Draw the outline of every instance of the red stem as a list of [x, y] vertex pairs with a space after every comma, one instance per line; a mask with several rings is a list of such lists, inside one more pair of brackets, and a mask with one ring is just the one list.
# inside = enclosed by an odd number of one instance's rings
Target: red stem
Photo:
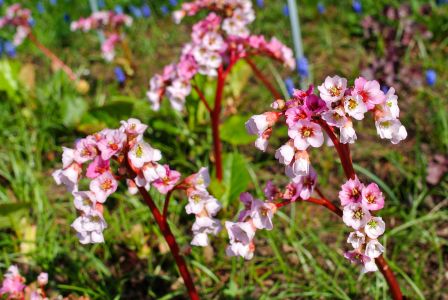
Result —
[[28, 36], [28, 37], [35, 45], [38, 49], [42, 51], [42, 53], [46, 56], [51, 60], [53, 64], [62, 69], [68, 76], [72, 81], [76, 81], [77, 77], [70, 67], [69, 67], [57, 56], [51, 51], [38, 41], [38, 39], [30, 32]]
[[282, 95], [274, 88], [270, 82], [262, 73], [257, 67], [254, 63], [250, 58], [246, 57], [245, 59], [248, 64], [249, 64], [257, 78], [261, 80], [262, 82], [271, 93], [276, 99], [281, 99], [282, 97]]
[[216, 176], [218, 181], [222, 181], [223, 177], [222, 156], [222, 146], [220, 138], [220, 132], [219, 128], [220, 122], [220, 115], [222, 107], [222, 103], [223, 91], [225, 83], [225, 76], [222, 66], [218, 70], [217, 86], [216, 88], [215, 101], [213, 109], [210, 113], [212, 129], [213, 142], [214, 154], [216, 170]]
[[192, 86], [197, 93], [201, 101], [202, 101], [206, 108], [209, 113], [213, 112], [209, 104], [204, 95], [197, 85], [195, 84], [192, 85]]
[[187, 288], [190, 299], [197, 300], [200, 298], [197, 292], [193, 281], [191, 276], [189, 272], [185, 261], [180, 254], [180, 250], [175, 238], [167, 222], [165, 217], [161, 214], [151, 197], [144, 187], [138, 187], [138, 189], [143, 198], [150, 209], [159, 228], [168, 244], [172, 254], [175, 260], [181, 275]]

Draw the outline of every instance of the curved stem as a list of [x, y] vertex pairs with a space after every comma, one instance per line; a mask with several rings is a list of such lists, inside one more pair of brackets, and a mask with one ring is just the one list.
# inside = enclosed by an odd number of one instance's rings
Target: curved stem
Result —
[[261, 81], [276, 99], [281, 99], [282, 97], [280, 93], [276, 90], [270, 82], [262, 73], [257, 67], [253, 61], [250, 58], [246, 57], [245, 59], [248, 64], [249, 64], [257, 78]]
[[28, 37], [42, 53], [50, 59], [54, 65], [62, 69], [68, 76], [72, 81], [76, 81], [77, 77], [70, 67], [69, 67], [57, 56], [50, 50], [43, 45], [38, 40], [33, 34], [31, 31], [28, 36]]
[[216, 176], [218, 181], [222, 181], [223, 177], [222, 156], [222, 146], [220, 138], [220, 132], [219, 128], [220, 122], [220, 116], [222, 107], [222, 103], [223, 91], [225, 83], [225, 75], [221, 66], [218, 70], [217, 85], [215, 97], [215, 101], [213, 109], [210, 113], [212, 129], [213, 142], [214, 154], [216, 170]]
[[200, 299], [195, 287], [193, 280], [189, 272], [185, 261], [180, 254], [180, 250], [175, 238], [167, 222], [165, 217], [161, 214], [151, 197], [144, 187], [138, 187], [138, 189], [143, 198], [150, 209], [158, 226], [164, 237], [169, 247], [178, 267], [180, 273], [187, 288], [190, 299], [196, 300]]
[[195, 82], [192, 86], [197, 93], [200, 99], [205, 106], [208, 112], [211, 113], [212, 111], [212, 109], [209, 104], [204, 95]]

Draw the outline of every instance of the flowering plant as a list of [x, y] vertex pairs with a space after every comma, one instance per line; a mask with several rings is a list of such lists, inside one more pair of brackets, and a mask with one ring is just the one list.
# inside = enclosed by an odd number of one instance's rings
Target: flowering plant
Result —
[[[132, 24], [132, 17], [122, 13], [117, 13], [113, 11], [98, 11], [86, 18], [81, 18], [78, 20], [71, 23], [71, 31], [81, 30], [85, 32], [92, 30], [103, 30], [107, 38], [102, 43], [101, 48], [103, 57], [107, 61], [112, 61], [115, 56], [115, 48], [118, 43], [124, 43], [124, 37], [120, 30], [125, 26], [130, 27]], [[129, 51], [126, 47], [125, 51]]]
[[[362, 120], [368, 112], [373, 114], [378, 135], [383, 139], [389, 139], [394, 145], [407, 137], [406, 129], [399, 120], [399, 109], [394, 89], [390, 88], [386, 94], [382, 92], [377, 81], [369, 81], [361, 77], [356, 79], [353, 86], [349, 87], [345, 78], [335, 76], [326, 78], [324, 83], [318, 86], [319, 96], [313, 93], [315, 88], [311, 85], [307, 91], [296, 90], [288, 101], [278, 99], [270, 106], [275, 110], [252, 116], [246, 123], [247, 132], [258, 136], [255, 146], [263, 151], [266, 149], [275, 124], [280, 123], [285, 124], [288, 130], [289, 140], [275, 152], [275, 156], [285, 167], [285, 174], [292, 180], [283, 191], [270, 182], [266, 186], [265, 191], [266, 201], [254, 200], [249, 194], [242, 194], [241, 199], [245, 208], [240, 214], [237, 222], [226, 222], [226, 227], [231, 242], [227, 250], [228, 255], [237, 255], [248, 259], [252, 258], [255, 247], [253, 240], [257, 229], [273, 229], [272, 218], [279, 207], [301, 200], [322, 205], [341, 217], [346, 225], [353, 229], [347, 240], [355, 250], [345, 252], [345, 257], [351, 261], [362, 265], [362, 272], [375, 271], [379, 268], [386, 278], [395, 299], [401, 299], [401, 291], [393, 274], [382, 255], [385, 249], [377, 239], [385, 232], [385, 224], [381, 217], [376, 217], [373, 213], [383, 208], [385, 200], [381, 191], [375, 182], [364, 186], [355, 173], [351, 158], [349, 144], [354, 143], [357, 138], [352, 119]], [[341, 186], [339, 196], [343, 211], [327, 199], [317, 187], [317, 175], [311, 164], [308, 149], [321, 147], [325, 140], [325, 133], [329, 138], [328, 143], [336, 148], [348, 181]], [[315, 190], [321, 198], [311, 197]]]
[[[269, 42], [261, 35], [252, 35], [247, 26], [254, 21], [255, 17], [251, 1], [245, 0], [229, 0], [225, 1], [209, 0], [199, 0], [183, 3], [181, 9], [173, 13], [175, 22], [179, 23], [185, 15], [192, 16], [205, 9], [211, 11], [205, 18], [194, 25], [190, 42], [183, 47], [179, 62], [166, 66], [161, 74], [157, 74], [151, 78], [149, 90], [147, 96], [154, 110], [158, 110], [163, 97], [166, 96], [175, 110], [182, 111], [187, 97], [194, 88], [210, 115], [214, 144], [214, 153], [216, 164], [216, 173], [218, 180], [222, 179], [221, 145], [219, 127], [223, 93], [226, 78], [236, 63], [243, 59], [251, 66], [254, 72], [272, 92], [276, 93], [274, 89], [257, 68], [251, 58], [257, 56], [266, 56], [282, 63], [289, 68], [294, 69], [295, 63], [292, 50], [273, 37]], [[214, 105], [211, 106], [195, 80], [197, 75], [202, 75], [217, 79]]]
[[[57, 184], [64, 184], [69, 192], [74, 196], [74, 204], [80, 215], [71, 225], [77, 232], [80, 243], [84, 244], [104, 242], [103, 231], [108, 226], [103, 216], [103, 206], [108, 197], [116, 192], [120, 180], [126, 181], [129, 192], [133, 194], [140, 193], [149, 207], [172, 252], [190, 295], [194, 299], [199, 299], [185, 262], [179, 252], [179, 248], [167, 222], [168, 208], [171, 195], [175, 190], [184, 190], [188, 198], [188, 204], [185, 208], [188, 214], [194, 214], [196, 219], [192, 229], [194, 237], [190, 244], [197, 246], [207, 246], [209, 242], [208, 234], [216, 235], [221, 229], [221, 225], [219, 221], [213, 218], [221, 208], [219, 201], [209, 194], [207, 190], [210, 181], [207, 168], [201, 168], [199, 172], [180, 180], [182, 174], [170, 168], [167, 164], [163, 165], [158, 162], [162, 159], [162, 153], [143, 140], [143, 135], [147, 127], [135, 118], [121, 122], [121, 127], [117, 129], [106, 129], [77, 141], [74, 149], [68, 148], [63, 148], [62, 162], [62, 169], [57, 170], [52, 174]], [[162, 213], [157, 207], [148, 191], [151, 187], [155, 189], [161, 194], [165, 195], [165, 201]], [[83, 184], [83, 178], [89, 182], [87, 191], [80, 188]]]
[[2, 284], [0, 288], [0, 296], [6, 296], [8, 300], [30, 299], [31, 300], [42, 300], [47, 299], [45, 291], [45, 287], [48, 282], [48, 274], [43, 272], [39, 274], [36, 280], [38, 287], [32, 286], [27, 287], [25, 284], [26, 280], [20, 273], [18, 267], [12, 264], [4, 275]]
[[[72, 81], [77, 81], [78, 79], [75, 73], [55, 54], [41, 43], [39, 41], [32, 31], [32, 26], [34, 22], [31, 13], [29, 9], [22, 8], [21, 4], [17, 3], [10, 6], [6, 9], [6, 15], [0, 18], [0, 28], [3, 28], [7, 26], [13, 27], [15, 31], [13, 42], [15, 46], [22, 44], [25, 39], [28, 38], [45, 56], [51, 60], [55, 68], [63, 70]], [[86, 84], [86, 82], [82, 82], [82, 84]]]

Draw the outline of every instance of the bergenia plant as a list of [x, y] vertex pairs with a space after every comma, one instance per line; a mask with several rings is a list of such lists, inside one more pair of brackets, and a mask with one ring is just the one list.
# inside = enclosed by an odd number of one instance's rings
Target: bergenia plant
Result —
[[[272, 218], [278, 208], [297, 201], [312, 202], [327, 208], [342, 218], [344, 223], [353, 230], [346, 239], [353, 249], [346, 251], [345, 256], [349, 261], [362, 265], [362, 272], [369, 272], [379, 270], [383, 273], [390, 287], [394, 299], [401, 299], [401, 291], [393, 274], [382, 254], [385, 249], [378, 240], [385, 231], [385, 223], [377, 213], [385, 205], [385, 197], [376, 183], [362, 183], [355, 173], [351, 158], [349, 144], [354, 143], [356, 139], [356, 133], [353, 124], [354, 120], [363, 120], [367, 113], [372, 114], [378, 134], [382, 139], [389, 139], [394, 145], [407, 137], [406, 129], [399, 120], [399, 109], [394, 89], [390, 88], [387, 94], [381, 91], [379, 83], [374, 80], [370, 81], [361, 77], [356, 79], [353, 86], [349, 86], [345, 78], [335, 76], [326, 78], [324, 83], [318, 87], [319, 95], [314, 94], [313, 85], [307, 91], [295, 90], [291, 99], [287, 100], [277, 99], [271, 106], [273, 110], [250, 118], [246, 123], [248, 132], [259, 136], [255, 146], [265, 151], [274, 126], [279, 123], [286, 126], [288, 131], [288, 140], [275, 152], [275, 156], [285, 168], [285, 174], [292, 180], [283, 190], [269, 182], [265, 190], [266, 201], [257, 200], [246, 194], [240, 196], [245, 208], [240, 214], [236, 222], [226, 222], [226, 228], [231, 241], [226, 253], [232, 256], [237, 255], [249, 259], [253, 256], [255, 245], [253, 241], [257, 229], [272, 230]], [[317, 174], [310, 162], [310, 149], [320, 147], [324, 144], [326, 134], [329, 138], [328, 143], [333, 145], [338, 154], [347, 179], [341, 187], [339, 197], [342, 209], [327, 199], [317, 187]], [[320, 198], [312, 197], [315, 191]]]
[[37, 285], [26, 285], [26, 279], [21, 275], [17, 266], [13, 265], [8, 268], [7, 272], [3, 276], [3, 280], [2, 284], [0, 288], [0, 298], [3, 299], [19, 300], [20, 299], [41, 300], [48, 299], [46, 295], [45, 288], [48, 282], [48, 274], [43, 272], [39, 274], [36, 280]]
[[120, 43], [130, 64], [132, 63], [131, 55], [121, 28], [131, 26], [133, 21], [132, 17], [122, 13], [117, 13], [113, 11], [97, 11], [88, 17], [80, 19], [71, 23], [71, 30], [74, 31], [79, 30], [86, 32], [93, 30], [101, 30], [105, 35], [105, 40], [102, 42], [101, 49], [103, 57], [106, 61], [112, 61], [116, 54], [116, 46]]
[[[266, 56], [282, 63], [291, 69], [295, 68], [295, 62], [292, 50], [273, 37], [269, 42], [261, 35], [252, 35], [247, 27], [255, 18], [251, 1], [247, 0], [198, 0], [196, 1], [183, 3], [181, 10], [174, 12], [174, 19], [178, 24], [184, 16], [192, 16], [203, 10], [210, 11], [206, 17], [194, 25], [191, 36], [191, 41], [184, 46], [178, 63], [171, 64], [165, 67], [162, 74], [155, 75], [150, 81], [150, 86], [147, 96], [154, 110], [158, 110], [163, 97], [166, 96], [175, 110], [182, 111], [187, 97], [194, 89], [210, 115], [214, 145], [214, 156], [216, 167], [216, 177], [221, 181], [223, 174], [221, 156], [221, 147], [219, 127], [222, 107], [223, 92], [227, 76], [238, 61], [245, 60], [252, 68], [254, 72], [273, 93], [277, 93], [266, 78], [262, 74], [251, 59], [256, 56]], [[196, 77], [201, 75], [216, 78], [217, 82], [213, 106], [209, 103], [196, 81]]]
[[[167, 221], [169, 203], [172, 193], [176, 190], [184, 190], [188, 198], [188, 203], [185, 208], [187, 213], [195, 215], [195, 221], [192, 228], [193, 237], [191, 244], [197, 246], [209, 246], [209, 234], [215, 235], [222, 229], [219, 221], [213, 218], [221, 208], [221, 203], [206, 191], [210, 181], [207, 168], [201, 168], [199, 172], [182, 179], [180, 173], [172, 169], [169, 165], [160, 163], [162, 156], [161, 152], [143, 140], [143, 135], [147, 127], [135, 118], [121, 122], [121, 127], [117, 129], [106, 129], [77, 141], [74, 148], [63, 148], [62, 161], [62, 169], [57, 170], [52, 174], [57, 184], [64, 184], [74, 198], [74, 205], [79, 212], [79, 216], [71, 225], [77, 233], [80, 243], [85, 244], [104, 242], [103, 232], [107, 227], [107, 223], [103, 215], [104, 203], [117, 189], [120, 181], [125, 181], [131, 194], [140, 193], [152, 214], [167, 242], [192, 299], [199, 299], [191, 276], [184, 260], [179, 251], [179, 247]], [[159, 210], [148, 191], [151, 187], [161, 194], [165, 195], [163, 210]]]
[[7, 27], [14, 29], [13, 45], [17, 46], [21, 45], [27, 37], [47, 58], [49, 58], [52, 62], [53, 66], [64, 71], [72, 81], [76, 81], [77, 77], [70, 67], [69, 67], [55, 54], [43, 45], [32, 32], [33, 19], [30, 10], [22, 7], [20, 3], [17, 3], [10, 6], [6, 9], [6, 15], [0, 18], [0, 29]]

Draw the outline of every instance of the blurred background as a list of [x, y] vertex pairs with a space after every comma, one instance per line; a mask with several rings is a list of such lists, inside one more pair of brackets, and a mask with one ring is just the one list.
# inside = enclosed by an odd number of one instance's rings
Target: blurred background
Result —
[[[138, 197], [129, 195], [124, 186], [109, 199], [105, 215], [109, 227], [105, 232], [105, 245], [81, 246], [70, 226], [76, 215], [71, 196], [53, 182], [51, 173], [60, 166], [61, 146], [72, 146], [73, 141], [105, 127], [118, 127], [119, 120], [135, 117], [150, 125], [146, 137], [151, 145], [162, 150], [165, 161], [184, 174], [196, 172], [200, 166], [211, 165], [211, 139], [206, 110], [200, 107], [194, 95], [188, 97], [185, 113], [174, 112], [165, 100], [159, 113], [151, 110], [145, 96], [149, 79], [166, 65], [177, 60], [183, 44], [190, 39], [191, 26], [202, 16], [187, 18], [179, 25], [174, 24], [170, 15], [183, 2], [174, 0], [94, 1], [100, 9], [122, 11], [134, 17], [134, 24], [125, 31], [137, 67], [132, 75], [121, 62], [106, 63], [101, 56], [99, 36], [95, 33], [70, 32], [70, 22], [92, 14], [90, 1], [60, 0], [20, 1], [33, 15], [35, 36], [74, 69], [90, 86], [89, 90], [73, 85], [63, 72], [54, 72], [48, 59], [28, 40], [16, 49], [10, 44], [11, 34], [4, 29], [0, 33], [0, 274], [11, 264], [17, 264], [31, 281], [41, 270], [49, 273], [51, 290], [56, 294], [88, 297], [92, 299], [184, 299], [185, 291], [172, 258], [147, 208]], [[400, 118], [408, 131], [408, 139], [398, 145], [379, 140], [373, 122], [357, 122], [358, 142], [351, 148], [356, 170], [364, 180], [378, 183], [387, 197], [386, 207], [381, 213], [388, 227], [382, 241], [386, 248], [386, 256], [408, 299], [448, 299], [448, 100], [448, 4], [444, 1], [385, 1], [381, 0], [323, 1], [299, 0], [298, 5], [306, 64], [302, 64], [299, 72], [291, 72], [269, 60], [257, 59], [257, 65], [286, 97], [289, 89], [299, 86], [300, 80], [318, 85], [329, 75], [345, 76], [351, 82], [360, 75], [378, 80], [385, 89], [393, 85], [399, 96]], [[170, 206], [170, 220], [181, 247], [188, 253], [188, 261], [203, 299], [388, 299], [388, 287], [380, 273], [359, 275], [359, 268], [348, 263], [343, 257], [348, 229], [339, 219], [320, 207], [300, 202], [284, 210], [275, 217], [274, 230], [258, 232], [255, 258], [249, 262], [225, 256], [226, 231], [213, 240], [211, 247], [189, 249], [193, 219], [184, 213], [186, 198], [179, 193]], [[246, 134], [244, 123], [251, 115], [265, 112], [273, 99], [267, 89], [255, 78], [247, 64], [238, 64], [232, 73], [225, 91], [225, 106], [222, 124], [225, 158], [224, 191], [216, 187], [211, 190], [225, 204], [218, 219], [231, 221], [239, 210], [238, 194], [248, 190], [261, 198], [264, 184], [270, 179], [281, 185], [288, 183], [282, 168], [274, 158], [274, 151], [287, 138], [286, 130], [276, 130], [266, 154], [253, 148], [254, 139]], [[291, 26], [286, 1], [254, 0], [257, 19], [250, 27], [253, 33], [275, 36], [292, 48]], [[311, 153], [321, 188], [330, 199], [336, 200], [339, 187], [345, 180], [333, 148], [325, 148]], [[12, 1], [1, 0], [1, 15]]]

